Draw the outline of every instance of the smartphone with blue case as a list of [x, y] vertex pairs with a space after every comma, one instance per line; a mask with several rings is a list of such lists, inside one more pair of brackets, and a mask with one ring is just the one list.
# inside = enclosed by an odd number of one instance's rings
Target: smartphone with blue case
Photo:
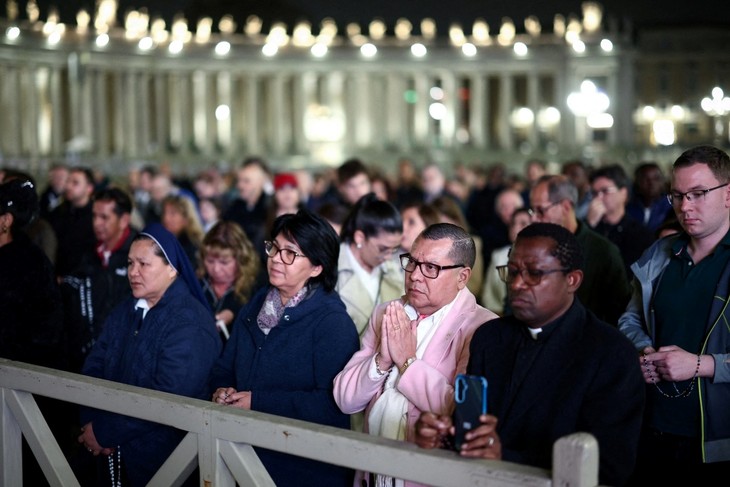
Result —
[[487, 413], [487, 379], [481, 376], [462, 374], [456, 376], [455, 387], [455, 408], [453, 416], [453, 421], [455, 428], [454, 447], [458, 452], [465, 441], [464, 434], [480, 425], [479, 416]]

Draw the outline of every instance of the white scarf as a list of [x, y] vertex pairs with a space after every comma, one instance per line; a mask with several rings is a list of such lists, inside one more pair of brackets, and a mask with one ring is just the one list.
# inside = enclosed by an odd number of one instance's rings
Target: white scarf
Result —
[[[368, 417], [368, 428], [369, 434], [402, 441], [406, 440], [408, 407], [410, 402], [397, 388], [400, 375], [397, 367], [392, 367], [383, 386], [383, 392], [373, 405]], [[437, 328], [442, 319], [449, 311], [453, 305], [453, 301], [433, 314], [422, 319], [419, 323], [417, 329], [417, 341], [416, 358], [421, 359]], [[403, 487], [405, 482], [401, 479], [394, 479], [388, 476], [376, 474], [375, 487]], [[404, 308], [409, 318], [413, 320], [418, 319], [418, 314], [414, 307], [406, 303]]]

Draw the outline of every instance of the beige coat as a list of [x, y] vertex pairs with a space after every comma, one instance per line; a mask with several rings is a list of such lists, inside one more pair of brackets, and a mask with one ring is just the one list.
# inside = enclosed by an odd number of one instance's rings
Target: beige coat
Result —
[[384, 262], [381, 266], [383, 272], [381, 276], [377, 303], [372, 300], [366, 288], [353, 269], [349, 254], [345, 248], [346, 244], [341, 244], [338, 266], [338, 281], [335, 289], [339, 294], [347, 309], [348, 313], [355, 323], [358, 333], [362, 337], [371, 315], [377, 304], [400, 298], [404, 293], [404, 278], [398, 263], [394, 259]]

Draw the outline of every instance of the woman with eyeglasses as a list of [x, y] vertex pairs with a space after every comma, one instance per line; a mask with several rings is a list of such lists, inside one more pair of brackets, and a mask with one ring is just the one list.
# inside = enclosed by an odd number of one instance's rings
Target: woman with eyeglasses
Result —
[[[271, 239], [265, 242], [269, 285], [258, 292], [241, 310], [235, 320], [231, 337], [211, 374], [212, 401], [218, 404], [268, 413], [346, 429], [350, 426], [349, 416], [340, 411], [333, 399], [333, 379], [359, 347], [359, 339], [354, 324], [338, 294], [334, 290], [337, 277], [337, 261], [339, 253], [339, 240], [331, 225], [323, 218], [304, 209], [294, 214], [281, 215], [273, 223]], [[319, 486], [351, 486], [353, 475], [351, 470], [260, 448], [254, 449], [276, 485]]]
[[403, 275], [394, 256], [400, 249], [403, 232], [403, 222], [399, 211], [391, 203], [378, 199], [373, 192], [360, 198], [350, 212], [342, 227], [340, 253], [338, 264], [338, 275], [336, 288], [356, 326], [359, 336], [363, 334], [373, 310], [377, 305], [400, 297], [404, 292]]

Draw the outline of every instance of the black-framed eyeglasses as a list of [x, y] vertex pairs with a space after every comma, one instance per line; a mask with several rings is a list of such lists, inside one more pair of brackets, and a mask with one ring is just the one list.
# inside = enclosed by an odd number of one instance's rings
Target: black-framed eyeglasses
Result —
[[699, 201], [703, 201], [709, 192], [728, 186], [729, 183], [725, 183], [714, 187], [706, 189], [694, 190], [682, 193], [674, 191], [669, 193], [666, 195], [669, 202], [672, 206], [676, 206], [680, 205], [685, 197], [688, 202]]
[[409, 253], [399, 255], [401, 266], [406, 272], [413, 272], [418, 267], [425, 278], [436, 279], [442, 270], [444, 270], [467, 267], [463, 264], [451, 265], [443, 266], [427, 262], [422, 262], [415, 260]]
[[528, 209], [530, 216], [537, 216], [541, 218], [545, 216], [545, 215], [549, 210], [555, 206], [556, 206], [561, 203], [560, 202], [556, 202], [542, 207], [537, 207]]
[[519, 275], [527, 286], [535, 286], [539, 284], [544, 276], [550, 274], [559, 272], [566, 273], [571, 270], [566, 268], [554, 269], [534, 269], [528, 268], [520, 269], [506, 265], [496, 267], [499, 276], [502, 281], [509, 284]]
[[266, 240], [268, 241], [264, 241], [265, 252], [269, 258], [274, 258], [277, 254], [280, 254], [281, 259], [284, 264], [289, 265], [293, 264], [295, 258], [300, 257], [307, 257], [293, 250], [284, 248], [284, 249], [279, 248], [275, 242]]

